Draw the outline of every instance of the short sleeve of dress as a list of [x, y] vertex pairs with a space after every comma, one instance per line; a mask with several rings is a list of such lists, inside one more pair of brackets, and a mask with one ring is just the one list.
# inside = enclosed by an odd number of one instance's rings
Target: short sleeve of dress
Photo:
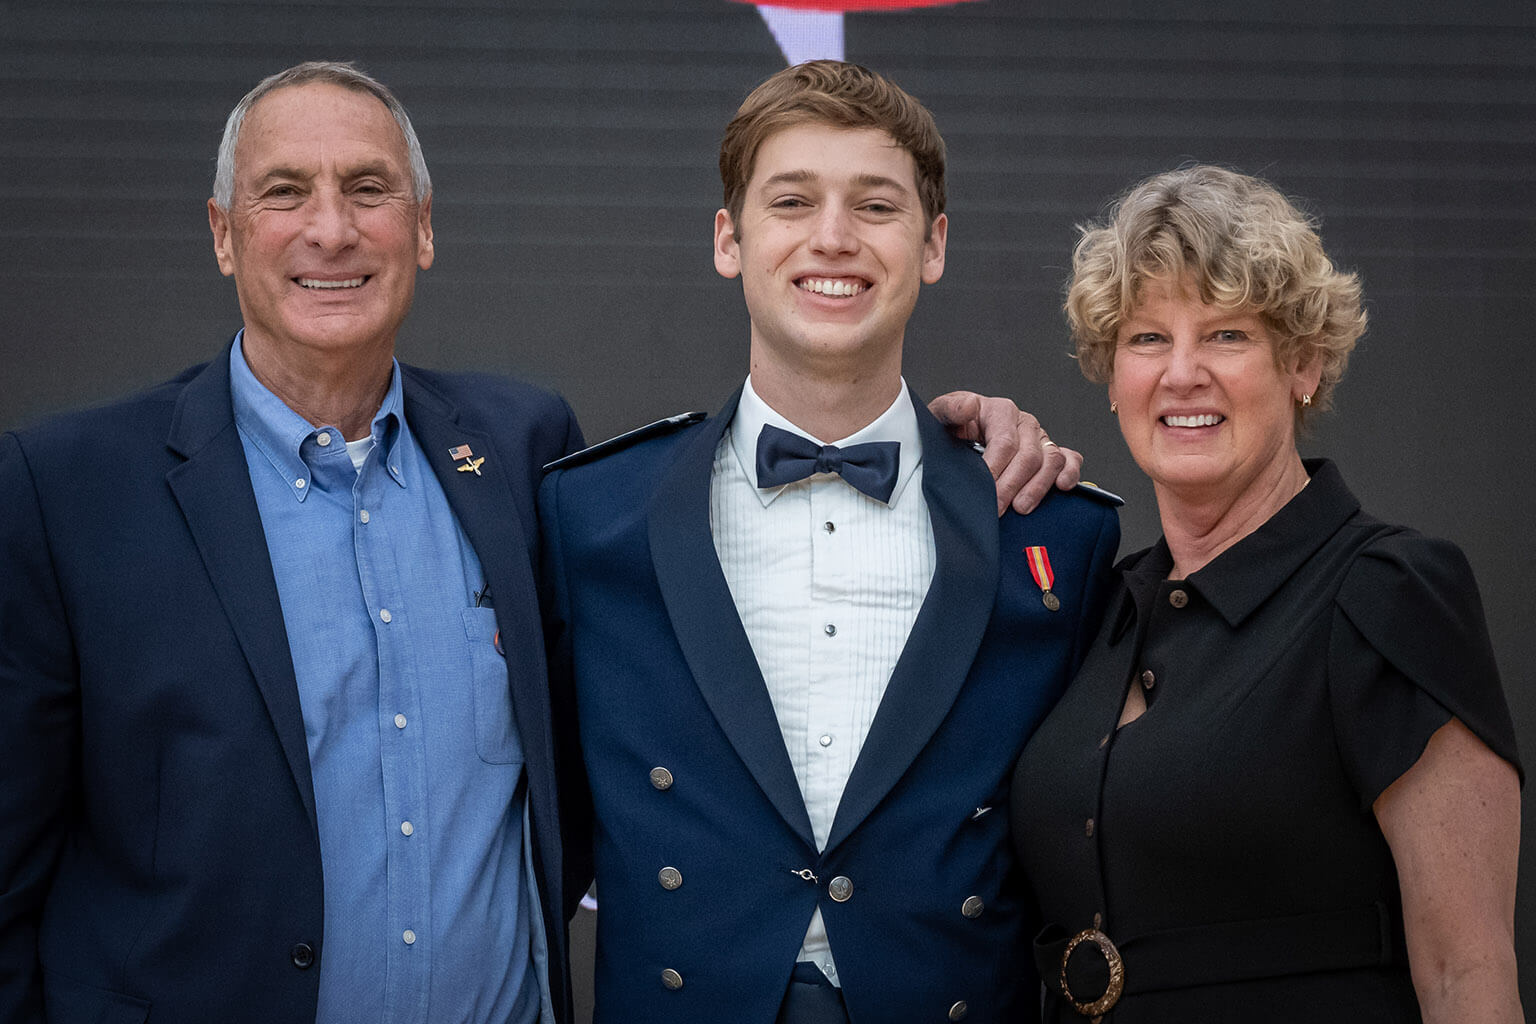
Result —
[[1341, 758], [1366, 811], [1383, 791], [1416, 763], [1433, 733], [1454, 716], [1500, 756], [1520, 770], [1512, 721], [1501, 687], [1477, 587], [1469, 564], [1457, 546], [1404, 529], [1385, 533], [1354, 558], [1337, 597], [1329, 648], [1328, 683]]

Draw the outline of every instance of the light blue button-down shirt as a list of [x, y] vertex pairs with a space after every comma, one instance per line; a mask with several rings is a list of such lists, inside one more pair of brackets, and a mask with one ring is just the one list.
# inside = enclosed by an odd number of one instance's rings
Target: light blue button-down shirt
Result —
[[405, 420], [399, 364], [371, 428], [372, 447], [359, 471], [338, 428], [312, 426], [263, 386], [248, 369], [238, 337], [230, 358], [234, 410], [273, 566], [299, 691], [316, 801], [325, 895], [318, 1021], [393, 1024], [462, 1021], [531, 1024], [540, 1017], [539, 988], [531, 961], [528, 894], [524, 885], [522, 751], [513, 722], [505, 663], [493, 644], [497, 625], [478, 559]]

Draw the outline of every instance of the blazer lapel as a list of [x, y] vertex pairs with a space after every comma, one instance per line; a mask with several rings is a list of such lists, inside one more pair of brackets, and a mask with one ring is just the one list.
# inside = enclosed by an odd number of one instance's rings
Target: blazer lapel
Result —
[[185, 386], [176, 406], [167, 444], [186, 460], [167, 473], [167, 482], [181, 508], [212, 583], [265, 702], [312, 827], [317, 823], [302, 713], [280, 601], [243, 448], [234, 422], [229, 377], [229, 347]]
[[981, 459], [964, 443], [951, 438], [913, 394], [923, 445], [923, 487], [936, 547], [936, 572], [841, 798], [828, 843], [829, 850], [857, 827], [909, 768], [951, 708], [967, 676], [991, 616], [999, 571], [999, 547], [994, 485]]
[[[489, 587], [507, 659], [513, 713], [527, 765], [554, 764], [547, 685], [542, 661], [543, 643], [537, 606], [530, 598], [537, 593], [528, 547], [528, 534], [520, 517], [508, 473], [526, 470], [527, 452], [499, 452], [489, 434], [461, 421], [453, 403], [417, 378], [409, 367], [401, 366], [407, 422], [416, 441], [435, 474], [458, 521], [474, 549]], [[478, 471], [459, 471], [464, 462], [451, 457], [449, 450], [466, 444], [479, 460]], [[554, 807], [553, 791], [541, 795], [540, 807]], [[549, 773], [529, 773], [530, 784], [549, 778]]]
[[812, 829], [767, 688], [734, 604], [713, 543], [709, 520], [710, 483], [715, 450], [735, 411], [739, 390], [716, 419], [707, 423], [693, 435], [657, 484], [648, 513], [648, 532], [655, 574], [678, 642], [701, 694], [735, 751], [779, 813], [808, 845], [815, 847]]

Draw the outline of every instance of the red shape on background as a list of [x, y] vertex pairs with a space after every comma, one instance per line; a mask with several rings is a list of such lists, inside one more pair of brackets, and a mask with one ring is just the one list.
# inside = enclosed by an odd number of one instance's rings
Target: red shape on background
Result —
[[770, 6], [809, 11], [848, 13], [930, 7], [949, 6], [964, 2], [976, 2], [976, 0], [733, 0], [740, 3], [750, 3], [755, 6]]

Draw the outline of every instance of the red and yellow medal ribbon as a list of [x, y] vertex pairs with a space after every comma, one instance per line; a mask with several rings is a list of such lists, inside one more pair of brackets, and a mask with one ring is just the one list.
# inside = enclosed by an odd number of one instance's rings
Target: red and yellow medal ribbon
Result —
[[1042, 591], [1042, 601], [1049, 610], [1056, 611], [1060, 606], [1060, 602], [1052, 592], [1054, 577], [1047, 550], [1044, 546], [1028, 546], [1024, 550], [1032, 575]]
[[1054, 582], [1054, 575], [1050, 563], [1047, 550], [1044, 546], [1029, 546], [1024, 549], [1033, 577], [1044, 593], [1052, 589]]

